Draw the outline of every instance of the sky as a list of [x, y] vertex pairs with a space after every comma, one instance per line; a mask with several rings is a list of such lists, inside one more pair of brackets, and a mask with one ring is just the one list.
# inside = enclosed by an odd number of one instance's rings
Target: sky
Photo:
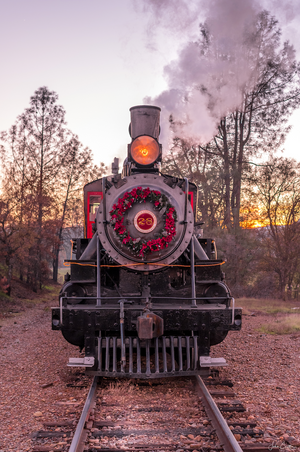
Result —
[[[261, 7], [267, 7], [278, 19], [283, 31], [283, 36], [294, 44], [298, 60], [300, 60], [300, 7], [298, 0], [260, 0], [189, 0], [110, 0], [106, 2], [100, 0], [0, 0], [1, 81], [0, 86], [0, 131], [8, 130], [18, 117], [29, 105], [30, 98], [39, 87], [46, 86], [59, 95], [59, 103], [65, 108], [68, 127], [78, 136], [82, 143], [93, 151], [95, 163], [103, 162], [109, 166], [114, 157], [125, 158], [130, 140], [128, 129], [130, 120], [129, 107], [146, 103], [144, 98], [159, 99], [160, 93], [168, 89], [170, 80], [166, 76], [166, 68], [178, 59], [181, 50], [188, 40], [194, 38], [199, 23], [211, 15], [214, 6], [226, 5], [227, 9], [236, 2], [247, 7], [242, 13], [247, 15]], [[300, 111], [296, 111], [291, 119], [293, 129], [287, 140], [284, 155], [300, 160], [298, 129], [300, 121]], [[237, 23], [232, 11], [228, 11], [231, 19]], [[209, 124], [203, 121], [204, 126], [209, 130]]]

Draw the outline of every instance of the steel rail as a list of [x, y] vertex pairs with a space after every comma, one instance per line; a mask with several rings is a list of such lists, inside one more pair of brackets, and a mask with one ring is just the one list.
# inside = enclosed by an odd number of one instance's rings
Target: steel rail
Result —
[[83, 449], [84, 445], [82, 442], [84, 431], [84, 427], [89, 415], [94, 399], [95, 399], [98, 381], [98, 377], [95, 376], [92, 383], [84, 405], [81, 416], [77, 425], [76, 430], [69, 449], [69, 452], [79, 452]]
[[200, 396], [205, 407], [207, 414], [211, 421], [213, 426], [216, 430], [217, 435], [225, 452], [243, 452], [241, 448], [233, 434], [229, 428], [226, 422], [218, 408], [207, 389], [203, 381], [199, 375], [196, 375], [196, 380], [198, 384], [197, 388]]

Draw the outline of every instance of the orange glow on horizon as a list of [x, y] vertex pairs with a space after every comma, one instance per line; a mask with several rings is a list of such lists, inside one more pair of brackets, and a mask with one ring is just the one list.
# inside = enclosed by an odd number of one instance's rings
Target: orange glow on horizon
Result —
[[267, 226], [269, 224], [262, 222], [261, 222], [258, 220], [245, 220], [240, 223], [240, 226], [244, 229], [254, 229]]
[[241, 222], [240, 220], [240, 226], [244, 229], [254, 229], [264, 227], [268, 225], [270, 223], [264, 219], [262, 219], [262, 215], [261, 210], [258, 205], [252, 205], [254, 204], [246, 206], [245, 206], [241, 209], [240, 213], [242, 220]]

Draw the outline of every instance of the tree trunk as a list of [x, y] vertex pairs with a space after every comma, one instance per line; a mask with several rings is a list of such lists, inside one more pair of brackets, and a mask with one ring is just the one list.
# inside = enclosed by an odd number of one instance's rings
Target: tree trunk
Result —
[[[57, 282], [58, 278], [59, 253], [60, 249], [60, 245], [62, 237], [62, 234], [65, 217], [67, 206], [67, 202], [68, 204], [70, 190], [72, 182], [73, 172], [73, 166], [74, 162], [73, 160], [71, 171], [67, 188], [66, 196], [65, 198], [63, 210], [59, 232], [58, 239], [58, 244], [55, 253], [55, 259], [53, 262], [53, 281]], [[74, 157], [75, 159], [75, 154]]]
[[58, 271], [59, 257], [59, 253], [60, 249], [59, 244], [55, 251], [55, 257], [53, 261], [53, 280], [54, 282], [58, 282]]
[[224, 171], [225, 193], [225, 204], [224, 221], [224, 225], [227, 229], [231, 229], [231, 225], [230, 204], [230, 168], [229, 153], [227, 137], [226, 125], [226, 121], [224, 118], [220, 123], [220, 128], [222, 133], [223, 141], [223, 149]]

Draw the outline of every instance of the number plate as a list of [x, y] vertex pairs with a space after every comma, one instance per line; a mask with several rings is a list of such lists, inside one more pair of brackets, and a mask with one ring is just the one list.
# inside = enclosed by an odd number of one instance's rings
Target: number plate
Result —
[[134, 222], [135, 228], [140, 232], [145, 233], [149, 233], [154, 230], [157, 224], [157, 219], [155, 215], [150, 211], [146, 210], [142, 210], [135, 215]]

